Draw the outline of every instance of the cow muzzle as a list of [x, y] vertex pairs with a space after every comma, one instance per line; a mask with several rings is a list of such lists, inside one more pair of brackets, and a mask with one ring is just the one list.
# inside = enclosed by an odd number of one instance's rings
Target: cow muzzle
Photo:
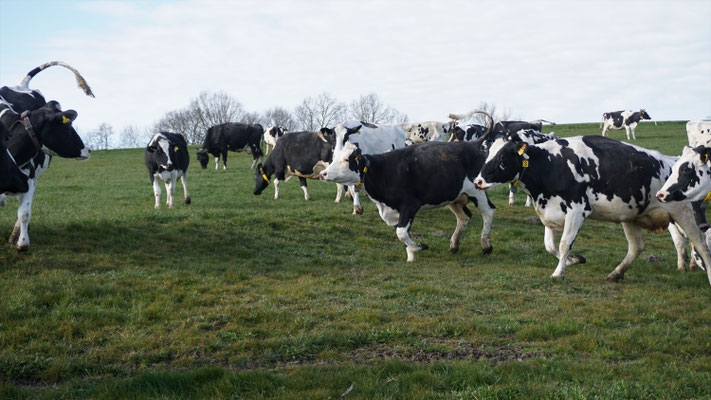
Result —
[[657, 199], [661, 202], [666, 202], [667, 196], [667, 194], [662, 192], [658, 192], [656, 196]]
[[75, 159], [79, 160], [86, 160], [90, 158], [91, 153], [91, 149], [89, 147], [85, 147], [80, 151], [80, 155]]
[[328, 180], [328, 173], [324, 170], [319, 173], [319, 179], [322, 180]]
[[483, 178], [477, 178], [474, 182], [474, 184], [477, 189], [484, 190], [488, 189], [491, 185], [486, 184]]
[[173, 171], [174, 169], [174, 167], [172, 163], [169, 163], [164, 166], [165, 171], [166, 170], [169, 171]]

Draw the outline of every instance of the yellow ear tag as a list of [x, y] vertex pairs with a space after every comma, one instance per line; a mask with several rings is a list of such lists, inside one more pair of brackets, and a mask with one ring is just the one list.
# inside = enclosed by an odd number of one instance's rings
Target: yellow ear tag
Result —
[[528, 160], [523, 160], [522, 164], [523, 168], [528, 168], [529, 164]]
[[707, 203], [711, 201], [711, 192], [709, 192], [704, 199], [703, 202]]
[[520, 180], [516, 180], [513, 182], [511, 183], [515, 186], [513, 187], [517, 187], [520, 183]]
[[360, 156], [356, 156], [355, 159], [355, 161], [359, 161], [360, 160]]
[[179, 149], [180, 148], [176, 145], [174, 148], [174, 151], [178, 151]]
[[709, 158], [709, 154], [705, 154], [705, 158], [704, 162], [708, 162]]
[[[63, 115], [62, 118], [62, 123], [65, 124], [70, 123], [71, 121], [70, 119]], [[707, 157], [708, 159], [708, 156]]]
[[262, 173], [262, 176], [264, 180], [268, 183], [270, 183], [270, 181], [266, 174], [264, 173]]
[[369, 168], [365, 167], [364, 166], [363, 173], [367, 173], [367, 169]]
[[527, 147], [527, 145], [526, 143], [522, 143], [518, 150], [518, 154], [521, 155], [524, 153]]

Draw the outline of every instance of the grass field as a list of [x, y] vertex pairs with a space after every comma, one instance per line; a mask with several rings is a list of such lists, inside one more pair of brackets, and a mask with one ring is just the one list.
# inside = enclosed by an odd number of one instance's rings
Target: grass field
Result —
[[[231, 153], [228, 171], [201, 170], [192, 153], [189, 181], [193, 204], [184, 206], [179, 186], [175, 209], [155, 209], [141, 149], [96, 151], [88, 162], [57, 159], [40, 182], [33, 209], [30, 252], [18, 253], [6, 242], [16, 215], [16, 200], [0, 213], [0, 398], [235, 398], [338, 399], [362, 399], [711, 399], [711, 290], [704, 272], [676, 272], [674, 247], [668, 234], [646, 234], [647, 248], [618, 284], [604, 280], [627, 251], [621, 225], [585, 222], [574, 251], [587, 256], [587, 264], [570, 267], [563, 281], [549, 279], [557, 261], [543, 248], [543, 228], [518, 195], [518, 206], [508, 207], [506, 187], [495, 188], [490, 196], [498, 208], [492, 232], [493, 254], [484, 257], [477, 242], [482, 223], [475, 213], [457, 256], [447, 253], [455, 218], [447, 208], [420, 212], [413, 228], [431, 248], [418, 254], [416, 263], [407, 263], [404, 246], [380, 219], [372, 202], [364, 200], [365, 215], [352, 216], [350, 203], [334, 204], [335, 184], [308, 181], [313, 200], [306, 203], [295, 179], [282, 185], [281, 198], [275, 202], [271, 185], [261, 196], [252, 196], [253, 180], [248, 155]], [[638, 145], [678, 155], [686, 141], [683, 122], [643, 123], [637, 130]], [[600, 133], [596, 123], [553, 127], [560, 136]], [[611, 137], [624, 138], [624, 131], [614, 131]]]

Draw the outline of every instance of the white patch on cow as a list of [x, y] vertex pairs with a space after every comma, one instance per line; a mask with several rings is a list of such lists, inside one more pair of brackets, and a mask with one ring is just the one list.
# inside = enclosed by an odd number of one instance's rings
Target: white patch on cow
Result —
[[687, 122], [686, 126], [686, 130], [689, 146], [696, 147], [701, 145], [707, 147], [711, 147], [711, 121], [698, 120], [696, 121], [691, 121]]

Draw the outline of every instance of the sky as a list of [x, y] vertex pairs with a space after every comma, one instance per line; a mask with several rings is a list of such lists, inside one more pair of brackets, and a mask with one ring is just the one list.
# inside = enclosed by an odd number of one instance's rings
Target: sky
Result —
[[325, 92], [346, 103], [374, 91], [386, 104], [408, 115], [410, 121], [446, 120], [449, 113], [464, 113], [487, 101], [523, 120], [544, 119], [561, 123], [601, 121], [602, 112], [645, 108], [654, 120], [711, 119], [711, 0], [648, 1], [367, 1], [269, 1], [146, 1], [0, 0], [0, 85], [16, 86], [28, 71], [48, 61], [61, 60], [81, 71], [97, 97], [85, 97], [69, 71], [58, 66], [42, 71], [29, 86], [80, 114], [75, 123], [82, 135], [106, 122], [118, 133], [129, 124], [148, 129], [167, 112], [185, 107], [203, 91], [223, 91], [240, 101], [247, 111], [263, 112], [277, 105], [292, 110], [306, 98]]

